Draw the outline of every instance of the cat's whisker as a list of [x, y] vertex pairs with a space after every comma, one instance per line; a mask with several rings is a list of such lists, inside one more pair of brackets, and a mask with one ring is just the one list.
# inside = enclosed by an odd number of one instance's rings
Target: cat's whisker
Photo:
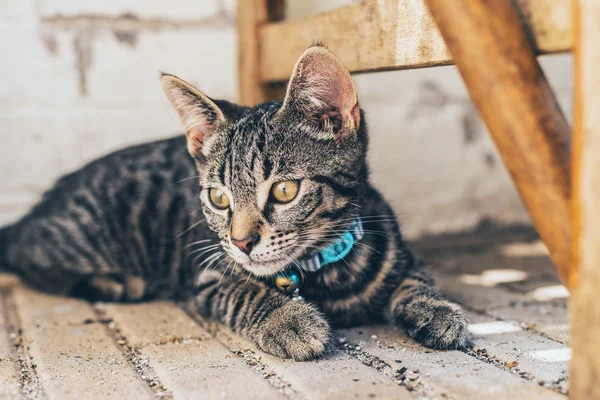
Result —
[[196, 179], [202, 177], [199, 175], [195, 175], [197, 176], [193, 176], [182, 179], [174, 183], [178, 184], [185, 181], [193, 179]]
[[208, 242], [213, 240], [211, 239], [204, 239], [206, 240], [201, 240], [190, 243], [183, 247], [185, 249], [194, 246], [194, 245], [203, 243]]
[[212, 245], [212, 246], [207, 247], [203, 247], [199, 249], [192, 251], [185, 256], [184, 261], [189, 257], [196, 253], [200, 252], [200, 254], [198, 254], [194, 257], [194, 261], [201, 257], [204, 254], [210, 251], [215, 251], [217, 250], [219, 246]]
[[[325, 234], [323, 235], [298, 235], [298, 238], [303, 239], [307, 239], [317, 241], [329, 240], [333, 240], [340, 237], [337, 235], [332, 235]], [[357, 241], [353, 244], [355, 245], [364, 247], [376, 252], [381, 255], [381, 252], [366, 244], [359, 241]]]
[[220, 251], [211, 256], [213, 258], [208, 259], [199, 265], [199, 267], [204, 264], [206, 264], [205, 268], [208, 268], [214, 262], [222, 256], [225, 255], [227, 255], [227, 253], [223, 251]]
[[357, 241], [353, 244], [357, 246], [361, 246], [371, 250], [381, 255], [382, 255], [382, 253], [370, 246], [365, 244], [366, 243], [359, 242], [361, 241]]
[[[198, 280], [200, 280], [201, 277], [204, 272], [205, 272], [215, 263], [222, 257], [228, 255], [224, 252], [220, 252], [222, 253], [218, 253], [216, 257], [214, 257], [210, 263], [204, 267], [203, 271], [199, 274]], [[220, 263], [216, 265], [218, 265], [221, 263], [219, 262]], [[223, 261], [222, 259], [221, 262]]]
[[379, 214], [361, 215], [353, 216], [342, 218], [337, 219], [334, 221], [346, 221], [350, 220], [350, 221], [358, 217], [361, 219], [377, 217], [394, 217], [396, 216], [395, 212], [394, 214]]
[[199, 252], [201, 251], [213, 249], [221, 246], [221, 244], [216, 243], [218, 244], [214, 244], [207, 246], [199, 247], [201, 248], [197, 249], [193, 250], [188, 253], [188, 256]]
[[244, 283], [243, 287], [245, 287], [247, 284], [250, 278], [253, 274], [252, 271], [246, 271], [248, 272], [248, 276], [245, 282]]
[[233, 261], [234, 263], [229, 275], [228, 280], [232, 280], [231, 279], [234, 273], [239, 265], [234, 259]]
[[231, 260], [225, 269], [221, 276], [221, 278], [220, 278], [218, 283], [217, 286], [220, 286], [222, 280], [224, 276], [227, 272], [229, 268], [233, 262], [233, 260]]
[[[304, 228], [300, 233], [324, 233], [338, 231], [342, 232], [342, 233], [347, 231], [350, 225], [344, 224], [331, 224], [329, 225], [322, 225], [318, 227]], [[394, 220], [379, 220], [373, 222], [394, 222], [397, 220], [393, 219]], [[378, 230], [374, 229], [364, 228], [363, 224], [363, 231], [369, 231], [374, 232]]]
[[176, 236], [176, 238], [180, 238], [183, 235], [196, 227], [200, 224], [206, 221], [206, 219], [203, 219], [196, 222], [182, 232]]
[[[375, 220], [382, 219], [387, 219], [395, 221], [398, 216], [408, 215], [404, 213], [399, 213], [395, 214], [376, 214], [364, 216], [358, 216], [362, 222], [366, 221], [371, 222]], [[355, 217], [350, 217], [337, 219], [327, 223], [332, 223], [336, 224], [341, 223], [351, 222], [357, 218], [357, 216], [353, 216]]]
[[[323, 248], [318, 246], [306, 244], [294, 244], [293, 246], [297, 247], [308, 248], [313, 248], [319, 251], [323, 250]], [[344, 258], [340, 259], [346, 263], [348, 267], [350, 267], [349, 263], [348, 263]], [[298, 263], [296, 265], [300, 270], [301, 268]]]
[[[217, 286], [220, 286], [222, 280], [224, 276], [227, 271], [227, 269], [231, 263], [231, 260], [228, 266], [227, 266], [223, 272], [221, 272], [221, 276], [218, 283], [217, 282]], [[217, 270], [222, 263], [227, 261], [228, 258], [226, 257], [222, 259], [212, 268], [215, 270]]]
[[[336, 236], [338, 237], [347, 232], [347, 230], [327, 230], [329, 231], [325, 232], [323, 236]], [[379, 230], [375, 230], [363, 229], [363, 231], [366, 235], [367, 233], [371, 234], [384, 236], [388, 236], [388, 234], [384, 231]], [[301, 235], [308, 234], [313, 234], [317, 235], [321, 233], [322, 232], [316, 231], [310, 232], [306, 231], [308, 232], [302, 232], [304, 233], [298, 235], [298, 237], [304, 237]]]
[[222, 251], [216, 253], [211, 255], [204, 260], [197, 266], [196, 265], [195, 269], [198, 270], [205, 264], [212, 261], [213, 260], [223, 254], [226, 254]]
[[[192, 261], [192, 265], [200, 258], [206, 253], [207, 253], [218, 251], [218, 247], [212, 247], [214, 248], [207, 249], [201, 252], [200, 254], [196, 255]], [[207, 255], [204, 257], [209, 257], [208, 253]], [[212, 255], [213, 254], [209, 255], [212, 256]]]
[[305, 278], [305, 273], [303, 269], [301, 267], [298, 260], [295, 258], [291, 258], [291, 263], [293, 263], [296, 267], [300, 275], [302, 280], [306, 279]]

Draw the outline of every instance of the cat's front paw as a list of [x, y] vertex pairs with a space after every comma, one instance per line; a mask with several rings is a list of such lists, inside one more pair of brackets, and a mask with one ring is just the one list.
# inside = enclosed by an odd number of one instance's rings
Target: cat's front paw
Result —
[[414, 300], [405, 306], [402, 313], [397, 319], [397, 325], [406, 329], [410, 336], [424, 345], [436, 349], [462, 349], [468, 346], [470, 339], [468, 331], [468, 324], [465, 316], [462, 310], [458, 305], [442, 299], [423, 298]]
[[273, 312], [266, 320], [257, 339], [257, 344], [262, 350], [282, 358], [291, 358], [298, 361], [315, 359], [331, 350], [332, 337], [330, 327], [323, 314], [312, 305], [297, 301], [291, 301]]

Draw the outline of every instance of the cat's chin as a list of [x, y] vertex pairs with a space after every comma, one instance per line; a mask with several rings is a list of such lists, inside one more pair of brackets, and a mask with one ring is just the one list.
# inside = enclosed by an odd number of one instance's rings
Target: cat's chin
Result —
[[259, 262], [257, 261], [251, 261], [242, 264], [242, 267], [251, 273], [255, 276], [264, 277], [273, 276], [285, 269], [289, 264], [289, 259], [278, 259], [280, 260], [264, 261]]

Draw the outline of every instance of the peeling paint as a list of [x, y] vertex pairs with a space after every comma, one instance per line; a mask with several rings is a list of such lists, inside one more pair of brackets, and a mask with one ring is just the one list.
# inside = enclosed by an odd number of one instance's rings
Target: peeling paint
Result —
[[55, 34], [48, 31], [44, 31], [39, 34], [41, 41], [45, 48], [52, 57], [57, 56], [59, 52], [59, 46], [57, 38]]
[[470, 112], [467, 112], [463, 115], [462, 120], [462, 124], [463, 136], [464, 144], [470, 144], [476, 141], [479, 136], [478, 127], [478, 122], [477, 115], [474, 109]]
[[[226, 11], [225, 7], [221, 7], [219, 12], [209, 17], [200, 19], [179, 20], [167, 18], [140, 18], [132, 12], [126, 12], [118, 16], [111, 16], [99, 14], [84, 14], [72, 16], [66, 16], [58, 14], [40, 18], [41, 26], [51, 29], [57, 29], [69, 31], [75, 31], [75, 37], [73, 41], [73, 47], [76, 59], [76, 70], [79, 82], [79, 88], [80, 96], [88, 96], [88, 74], [93, 62], [93, 39], [96, 33], [103, 31], [111, 32], [117, 41], [135, 49], [139, 40], [140, 32], [145, 31], [155, 32], [165, 30], [206, 29], [217, 27], [230, 27], [232, 23], [231, 17]], [[50, 54], [55, 55], [58, 50], [58, 44], [54, 36], [42, 35], [41, 39]]]
[[92, 49], [93, 33], [91, 30], [81, 30], [75, 37], [73, 41], [73, 46], [76, 58], [76, 70], [79, 81], [79, 91], [81, 96], [87, 96], [88, 94], [87, 80], [88, 74], [93, 62], [93, 47]]
[[138, 31], [143, 30], [152, 31], [198, 29], [209, 29], [217, 27], [231, 27], [232, 21], [226, 12], [222, 11], [207, 18], [182, 20], [167, 18], [147, 18], [141, 19], [134, 14], [129, 12], [117, 16], [113, 16], [98, 14], [82, 14], [74, 16], [56, 15], [42, 17], [40, 21], [43, 25], [65, 30], [99, 30], [103, 29], [114, 30], [134, 30]]
[[139, 34], [136, 30], [114, 30], [113, 33], [114, 36], [118, 42], [125, 44], [134, 49], [137, 45]]
[[490, 168], [488, 169], [492, 169], [495, 167], [496, 163], [496, 159], [494, 155], [495, 154], [489, 153], [491, 152], [487, 152], [483, 154], [484, 163]]
[[[132, 48], [135, 48], [137, 44], [139, 36], [139, 32], [137, 28], [133, 26], [126, 28], [119, 28], [113, 29], [113, 34], [117, 41], [126, 45]], [[140, 20], [135, 14], [127, 12], [123, 14], [120, 18], [125, 21], [128, 20], [134, 22]]]
[[421, 101], [425, 104], [435, 108], [440, 108], [444, 106], [451, 100], [449, 95], [434, 81], [430, 80], [424, 80], [421, 85], [422, 93], [421, 91], [422, 97]]
[[424, 80], [420, 85], [420, 89], [417, 95], [417, 97], [406, 116], [407, 120], [412, 120], [420, 116], [425, 110], [430, 109], [438, 110], [443, 108], [445, 106], [452, 100], [448, 94], [435, 82], [430, 80]]

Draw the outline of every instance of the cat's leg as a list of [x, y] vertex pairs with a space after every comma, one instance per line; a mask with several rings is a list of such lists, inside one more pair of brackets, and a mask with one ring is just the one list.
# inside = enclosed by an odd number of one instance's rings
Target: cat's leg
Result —
[[248, 338], [264, 351], [282, 358], [291, 358], [295, 360], [308, 360], [316, 358], [331, 350], [332, 336], [329, 325], [323, 314], [314, 305], [293, 299], [258, 281], [244, 277], [225, 278], [221, 279], [221, 272], [207, 271], [202, 276], [198, 284], [195, 301], [201, 314], [216, 320], [229, 327], [235, 332]]
[[21, 226], [9, 249], [8, 259], [13, 271], [21, 275], [26, 283], [39, 289], [52, 293], [64, 295], [72, 295], [92, 301], [138, 301], [147, 296], [146, 283], [142, 278], [130, 273], [112, 257], [108, 250], [98, 245], [98, 239], [88, 232], [86, 226], [66, 217], [49, 217], [37, 219]]
[[121, 301], [134, 302], [142, 300], [145, 296], [146, 282], [140, 277], [129, 275], [122, 277], [107, 275], [94, 275], [80, 279], [82, 280], [71, 290], [70, 294], [75, 296], [84, 298], [91, 301], [98, 301], [117, 302]]
[[447, 300], [437, 292], [433, 280], [422, 261], [416, 261], [410, 268], [392, 295], [385, 313], [388, 320], [396, 326], [406, 329], [409, 335], [426, 346], [437, 349], [461, 349], [467, 346], [469, 341], [468, 326], [466, 318], [460, 306]]

